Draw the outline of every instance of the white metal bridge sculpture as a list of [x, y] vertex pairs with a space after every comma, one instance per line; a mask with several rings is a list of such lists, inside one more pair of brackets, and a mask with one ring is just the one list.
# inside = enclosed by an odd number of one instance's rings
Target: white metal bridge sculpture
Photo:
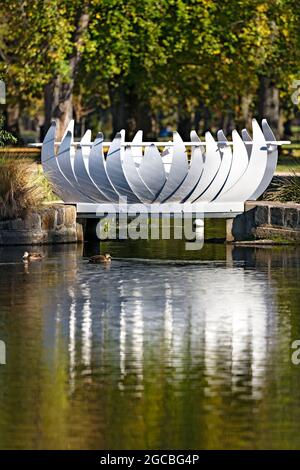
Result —
[[[256, 120], [252, 120], [252, 136], [244, 129], [240, 135], [235, 129], [232, 133], [232, 141], [228, 141], [222, 130], [218, 131], [216, 141], [210, 132], [206, 132], [205, 141], [201, 141], [195, 131], [191, 131], [191, 142], [183, 142], [178, 132], [173, 132], [173, 142], [143, 142], [143, 133], [139, 130], [131, 142], [125, 142], [125, 131], [121, 130], [111, 142], [105, 142], [101, 132], [91, 142], [91, 130], [86, 131], [80, 142], [73, 142], [74, 121], [70, 122], [61, 142], [55, 142], [56, 126], [53, 122], [44, 139], [41, 157], [44, 172], [51, 181], [64, 202], [76, 204], [78, 214], [93, 215], [107, 212], [106, 208], [114, 203], [117, 212], [131, 204], [144, 204], [148, 207], [164, 207], [172, 212], [181, 211], [185, 203], [190, 203], [191, 211], [200, 212], [207, 216], [233, 216], [244, 211], [244, 201], [249, 200], [256, 200], [269, 186], [276, 168], [278, 155], [278, 145], [289, 142], [277, 141], [265, 118], [260, 126]], [[106, 157], [104, 153], [105, 146], [109, 148]], [[189, 159], [187, 154], [188, 146], [191, 150]]]

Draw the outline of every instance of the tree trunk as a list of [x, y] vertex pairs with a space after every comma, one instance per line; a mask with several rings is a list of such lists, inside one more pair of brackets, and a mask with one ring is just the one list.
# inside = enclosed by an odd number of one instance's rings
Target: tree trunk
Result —
[[283, 125], [283, 135], [285, 139], [290, 140], [293, 134], [292, 130], [292, 126], [293, 122], [292, 119], [288, 118], [289, 119], [284, 120]]
[[196, 132], [200, 135], [205, 133], [206, 131], [210, 130], [212, 118], [211, 112], [210, 111], [204, 104], [200, 103], [199, 108], [196, 110], [194, 118], [194, 128]]
[[113, 136], [122, 129], [125, 129], [126, 133], [126, 140], [130, 141], [134, 136], [138, 130], [143, 130], [143, 140], [151, 139], [150, 140], [156, 137], [155, 120], [151, 112], [151, 108], [149, 103], [146, 99], [141, 100], [133, 88], [127, 88], [122, 84], [116, 88], [110, 89], [109, 93], [110, 95], [112, 120], [113, 122]]
[[62, 139], [64, 132], [69, 122], [73, 117], [72, 95], [74, 83], [74, 79], [69, 83], [61, 83], [59, 89], [60, 93], [59, 94], [59, 105], [55, 108], [53, 116], [57, 123], [57, 136], [58, 140]]
[[229, 136], [234, 128], [235, 126], [234, 119], [232, 111], [227, 111], [222, 114], [220, 121], [219, 128], [223, 130], [226, 136]]
[[192, 121], [191, 114], [188, 109], [185, 101], [179, 103], [178, 110], [178, 132], [183, 140], [185, 141], [189, 141], [190, 139], [190, 134], [192, 127]]
[[157, 132], [155, 118], [151, 110], [150, 103], [146, 101], [142, 101], [137, 104], [136, 116], [137, 128], [143, 130], [144, 136], [143, 134], [143, 139], [147, 141], [148, 140], [154, 140], [157, 136]]
[[258, 112], [260, 121], [265, 117], [268, 121], [268, 122], [274, 133], [278, 135], [280, 132], [280, 120], [279, 95], [279, 91], [276, 87], [274, 82], [270, 79], [263, 76], [260, 80], [259, 97]]
[[252, 116], [250, 111], [250, 107], [252, 102], [253, 97], [250, 95], [245, 96], [241, 97], [240, 104], [240, 114], [239, 125], [242, 127], [251, 128], [251, 122]]
[[56, 139], [60, 141], [69, 122], [73, 115], [72, 98], [73, 80], [69, 83], [62, 83], [60, 77], [56, 77], [46, 85], [44, 92], [44, 97], [45, 119], [44, 124], [41, 129], [41, 139], [42, 139], [50, 126], [52, 121], [55, 120], [57, 125], [56, 135]]
[[9, 132], [20, 141], [21, 140], [20, 133], [19, 121], [20, 117], [20, 107], [18, 103], [14, 104], [8, 104], [5, 111], [5, 129]]
[[69, 122], [73, 115], [73, 105], [72, 103], [74, 83], [78, 67], [81, 57], [81, 47], [83, 39], [83, 35], [88, 26], [89, 20], [88, 9], [86, 12], [86, 6], [84, 3], [83, 9], [79, 15], [73, 38], [74, 49], [69, 61], [69, 81], [63, 81], [59, 76], [54, 78], [46, 85], [44, 94], [45, 120], [43, 128], [41, 130], [42, 134], [45, 134], [50, 125], [52, 120], [55, 120], [57, 124], [57, 130], [56, 139], [60, 141]]
[[112, 122], [113, 128], [112, 139], [116, 133], [122, 129], [126, 128], [127, 117], [126, 100], [125, 95], [125, 91], [122, 85], [118, 87], [110, 89], [109, 92], [111, 104]]

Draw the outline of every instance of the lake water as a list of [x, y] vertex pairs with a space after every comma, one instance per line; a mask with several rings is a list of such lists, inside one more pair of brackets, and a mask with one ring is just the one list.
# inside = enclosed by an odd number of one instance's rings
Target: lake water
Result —
[[300, 338], [300, 249], [294, 246], [255, 248], [233, 247], [218, 243], [207, 243], [202, 251], [186, 252], [182, 241], [107, 242], [102, 244], [101, 252], [109, 252], [114, 258], [110, 266], [87, 264], [87, 257], [100, 251], [98, 245], [77, 246], [73, 245], [39, 247], [45, 256], [42, 262], [32, 263], [27, 270], [21, 261], [23, 247], [0, 248], [0, 339], [6, 344], [6, 365], [0, 365], [0, 449], [221, 449], [300, 448], [300, 366], [292, 363], [292, 342]]

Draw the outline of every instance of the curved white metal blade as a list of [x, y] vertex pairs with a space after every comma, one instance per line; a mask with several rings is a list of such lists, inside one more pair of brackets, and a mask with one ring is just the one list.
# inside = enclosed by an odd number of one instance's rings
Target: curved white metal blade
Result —
[[[203, 170], [203, 157], [202, 152], [203, 146], [199, 145], [200, 146], [192, 146], [191, 159], [190, 165], [187, 177], [185, 178], [183, 182], [175, 192], [168, 200], [168, 202], [179, 201], [183, 201], [188, 200], [189, 196], [194, 189], [198, 183], [202, 174]], [[195, 131], [191, 131], [191, 142], [201, 142]]]
[[97, 186], [105, 196], [107, 199], [113, 202], [119, 202], [120, 197], [113, 186], [107, 174], [106, 169], [106, 163], [104, 158], [103, 147], [103, 134], [99, 132], [92, 146], [88, 162], [89, 173], [92, 180]]
[[[89, 172], [88, 157], [91, 151], [90, 147], [83, 146], [79, 146], [76, 151], [75, 155], [74, 164], [74, 171], [78, 184], [79, 189], [84, 193], [88, 194], [89, 197], [95, 202], [110, 202], [94, 182], [90, 176]], [[81, 141], [81, 145], [91, 141], [91, 131], [87, 131]]]
[[218, 173], [221, 162], [221, 157], [219, 149], [217, 144], [210, 132], [206, 132], [205, 136], [206, 144], [206, 148], [204, 164], [203, 172], [198, 184], [188, 199], [190, 201], [194, 201], [198, 199], [209, 187], [212, 183]]
[[[252, 138], [251, 137], [246, 129], [243, 129], [242, 132], [242, 138], [244, 142], [252, 142]], [[252, 145], [248, 144], [247, 146], [246, 144], [247, 155], [248, 153], [248, 159], [250, 159], [252, 149]]]
[[[117, 193], [122, 197], [126, 197], [128, 203], [140, 202], [130, 187], [124, 174], [121, 158], [121, 146], [122, 140], [121, 133], [117, 133], [111, 144], [107, 155], [106, 162], [106, 168], [107, 174]], [[123, 155], [124, 158], [124, 152]]]
[[77, 180], [74, 173], [73, 166], [71, 163], [71, 156], [70, 152], [73, 139], [73, 135], [71, 131], [67, 131], [67, 132], [60, 144], [57, 155], [58, 163], [61, 170], [65, 176], [75, 188], [77, 184]]
[[232, 152], [231, 147], [223, 142], [226, 142], [226, 138], [223, 131], [218, 131], [218, 139], [223, 143], [217, 143], [218, 147], [221, 157], [221, 163], [218, 171], [214, 179], [210, 185], [206, 190], [196, 201], [205, 201], [209, 202], [215, 199], [219, 193], [222, 189], [228, 178], [232, 162]]
[[73, 196], [73, 200], [77, 198], [79, 202], [93, 202], [91, 198], [84, 192], [82, 192], [78, 184], [71, 161], [71, 146], [73, 138], [71, 131], [67, 131], [67, 132], [59, 147], [57, 155], [57, 162], [61, 172], [67, 181], [71, 184], [72, 188]]
[[55, 145], [56, 123], [53, 121], [44, 139], [41, 152], [41, 159], [43, 170], [46, 176], [54, 186], [54, 191], [62, 198], [64, 202], [69, 202], [74, 203], [78, 201], [86, 202], [87, 200], [80, 192], [75, 189], [62, 172], [59, 166], [57, 158], [55, 154]]
[[[69, 131], [70, 133], [71, 131], [72, 139], [73, 140], [74, 133], [75, 121], [72, 119], [71, 119], [68, 124], [62, 137], [61, 142], [62, 143], [66, 137]], [[74, 173], [74, 161], [76, 149], [76, 147], [71, 145], [70, 148], [70, 160], [73, 171]]]
[[62, 137], [61, 141], [63, 141], [66, 136], [68, 132], [71, 132], [72, 136], [74, 135], [74, 127], [75, 123], [74, 119], [71, 119], [68, 124], [66, 128]]
[[[267, 189], [271, 182], [277, 166], [278, 156], [278, 145], [268, 145], [267, 151], [268, 149], [267, 165], [261, 182], [258, 187], [250, 197], [251, 200], [255, 200]], [[276, 141], [276, 138], [269, 125], [266, 119], [262, 119], [262, 128], [264, 136], [266, 141]]]
[[43, 143], [41, 151], [41, 162], [43, 167], [43, 171], [47, 174], [52, 171], [57, 169], [57, 164], [56, 159], [54, 162], [55, 154], [55, 143], [56, 127], [56, 123], [57, 122], [53, 121], [46, 134]]
[[[81, 192], [77, 185], [77, 183], [71, 166], [70, 155], [70, 151], [72, 140], [72, 134], [69, 129], [60, 145], [59, 149], [56, 156], [52, 159], [52, 163], [55, 173], [52, 179], [55, 179], [54, 184], [59, 190], [62, 197], [65, 202], [91, 202], [90, 198]], [[70, 168], [70, 179], [66, 174], [63, 169], [63, 165], [60, 165], [65, 162], [68, 162], [67, 168]]]
[[[201, 140], [195, 130], [192, 130], [190, 133], [191, 142], [197, 142], [201, 143]], [[202, 156], [205, 155], [205, 146], [201, 145], [200, 147], [202, 154]], [[193, 155], [193, 152], [195, 147], [193, 146], [192, 145], [191, 151], [191, 155]]]
[[156, 146], [153, 144], [146, 148], [145, 153], [140, 166], [138, 170], [140, 175], [142, 179], [146, 185], [151, 191], [155, 196], [159, 193], [164, 185], [166, 180], [166, 176], [164, 167], [161, 156]]
[[247, 200], [255, 193], [261, 182], [264, 176], [267, 164], [267, 150], [266, 141], [263, 133], [256, 120], [252, 120], [253, 132], [253, 141], [250, 159], [248, 166], [246, 170], [241, 177], [231, 189], [231, 190], [219, 197], [217, 202], [229, 202], [238, 201], [243, 202]]
[[127, 180], [129, 185], [136, 196], [142, 202], [151, 203], [155, 197], [155, 195], [147, 186], [141, 177], [137, 169], [132, 153], [132, 149], [128, 146], [125, 150], [123, 161], [123, 168], [124, 174]]
[[239, 179], [243, 175], [247, 168], [249, 163], [247, 150], [246, 146], [236, 130], [233, 130], [232, 134], [233, 148], [232, 155], [232, 162], [229, 174], [227, 180], [218, 196], [218, 200], [222, 195], [233, 189], [233, 193], [232, 194], [233, 200], [236, 200], [234, 185]]
[[162, 160], [164, 167], [166, 175], [167, 176], [169, 175], [172, 163], [173, 157], [173, 146], [170, 146], [166, 145], [163, 150], [161, 154]]
[[169, 175], [164, 186], [154, 202], [163, 202], [167, 200], [178, 188], [187, 176], [188, 170], [188, 162], [185, 147], [182, 140], [180, 136], [177, 132], [174, 132], [173, 135], [174, 146], [172, 163]]
[[[132, 157], [136, 166], [139, 167], [141, 163], [143, 155], [143, 150], [142, 145], [141, 146], [137, 147], [136, 146], [132, 147], [131, 146]], [[143, 138], [143, 131], [141, 130], [137, 131], [137, 132], [132, 140], [132, 143], [136, 144], [140, 143], [142, 144]]]

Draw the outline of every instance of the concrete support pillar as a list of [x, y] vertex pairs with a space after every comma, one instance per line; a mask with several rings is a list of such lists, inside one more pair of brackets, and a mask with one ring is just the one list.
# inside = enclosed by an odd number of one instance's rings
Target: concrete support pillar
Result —
[[84, 241], [84, 225], [81, 221], [77, 221], [76, 226], [77, 239], [77, 243], [83, 243]]
[[236, 239], [235, 238], [233, 234], [233, 226], [234, 220], [233, 218], [231, 219], [226, 219], [226, 242], [232, 242]]
[[233, 265], [233, 255], [234, 245], [230, 244], [227, 244], [226, 247], [226, 266], [228, 267], [232, 267]]
[[204, 240], [204, 219], [195, 219], [194, 224], [195, 224], [195, 228], [196, 240]]

